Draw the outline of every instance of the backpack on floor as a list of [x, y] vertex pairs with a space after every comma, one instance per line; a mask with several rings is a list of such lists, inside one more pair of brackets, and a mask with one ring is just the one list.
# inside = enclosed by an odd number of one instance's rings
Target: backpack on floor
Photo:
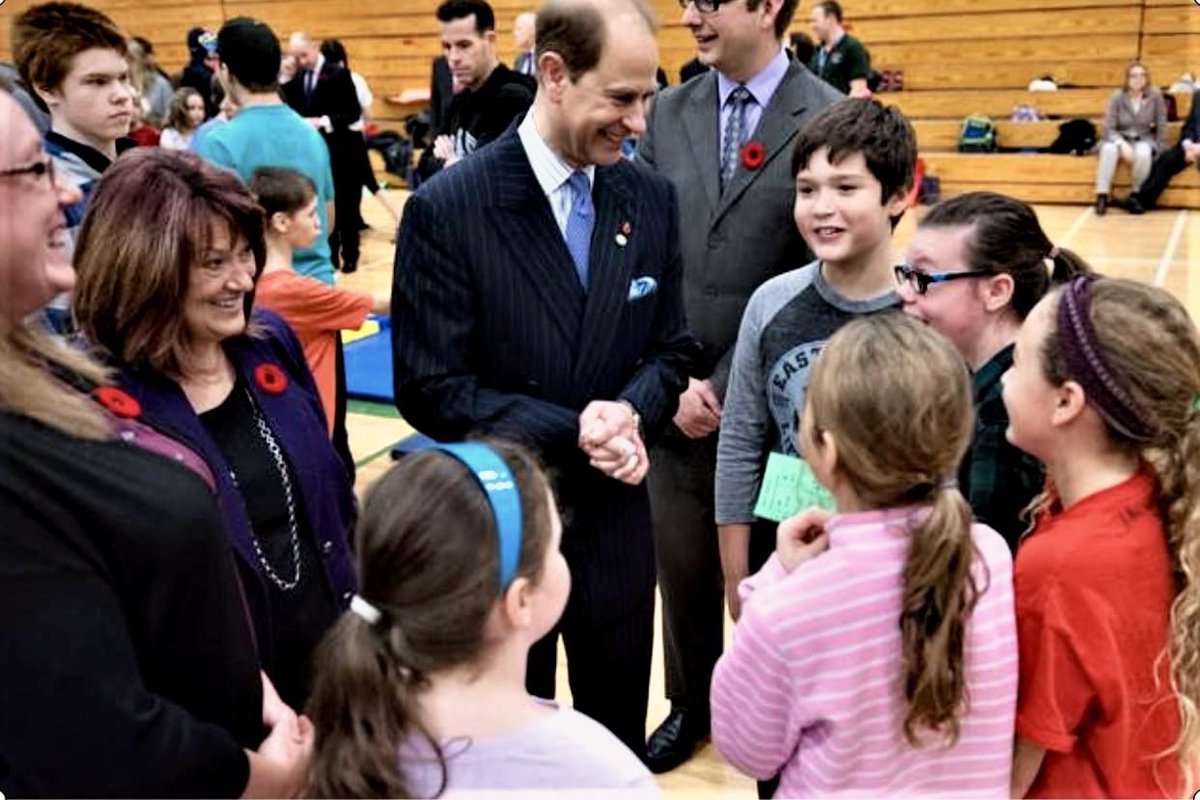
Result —
[[1071, 153], [1082, 155], [1091, 152], [1096, 143], [1097, 132], [1094, 124], [1087, 119], [1078, 118], [1059, 124], [1059, 135], [1048, 148], [1049, 152], [1062, 154]]
[[983, 115], [973, 114], [964, 118], [957, 139], [957, 152], [995, 152], [997, 148], [996, 129], [990, 117]]

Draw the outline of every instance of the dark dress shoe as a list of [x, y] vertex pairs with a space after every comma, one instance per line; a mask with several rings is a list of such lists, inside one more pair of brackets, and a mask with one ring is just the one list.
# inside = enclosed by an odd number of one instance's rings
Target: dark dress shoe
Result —
[[1128, 199], [1125, 206], [1127, 212], [1133, 215], [1141, 215], [1146, 213], [1146, 210], [1141, 203], [1140, 200], [1136, 194], [1131, 194]]
[[1095, 201], [1095, 214], [1098, 216], [1106, 215], [1109, 198], [1107, 194], [1097, 194]]
[[358, 267], [357, 263], [350, 263], [348, 262], [343, 264], [341, 270], [343, 274], [350, 274], [355, 272]]
[[664, 773], [676, 768], [691, 757], [698, 742], [709, 734], [709, 720], [684, 709], [674, 709], [650, 736], [647, 743], [645, 759], [646, 766], [654, 773]]

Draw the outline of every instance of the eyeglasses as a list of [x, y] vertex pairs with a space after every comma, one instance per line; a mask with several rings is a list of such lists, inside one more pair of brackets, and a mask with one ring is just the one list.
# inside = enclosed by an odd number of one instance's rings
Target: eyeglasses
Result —
[[694, 3], [697, 11], [703, 14], [713, 13], [718, 10], [723, 3], [732, 2], [732, 0], [679, 0], [679, 5], [682, 10], [686, 10], [690, 5]]
[[48, 156], [27, 166], [3, 170], [0, 170], [0, 177], [16, 176], [27, 174], [31, 174], [38, 178], [44, 175], [48, 175], [51, 185], [55, 186], [55, 173], [53, 161], [51, 157]]
[[925, 295], [931, 284], [946, 282], [959, 279], [981, 277], [994, 275], [995, 271], [987, 270], [967, 270], [956, 272], [924, 272], [912, 269], [906, 265], [896, 265], [893, 270], [897, 280], [900, 284], [907, 284], [919, 295]]

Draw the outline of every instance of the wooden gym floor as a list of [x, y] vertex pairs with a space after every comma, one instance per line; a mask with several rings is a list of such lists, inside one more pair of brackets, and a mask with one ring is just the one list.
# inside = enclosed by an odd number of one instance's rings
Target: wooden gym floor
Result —
[[[1048, 205], [1036, 207], [1041, 223], [1056, 245], [1073, 249], [1104, 274], [1140, 280], [1163, 286], [1184, 301], [1194, 318], [1200, 319], [1200, 211], [1160, 210], [1135, 218], [1116, 208], [1104, 217], [1096, 217], [1090, 207]], [[356, 488], [360, 493], [391, 464], [387, 453], [393, 443], [413, 430], [390, 407], [353, 403], [348, 421], [352, 450], [359, 464]], [[693, 798], [753, 798], [754, 783], [725, 763], [707, 742], [691, 761], [659, 779], [666, 795]], [[338, 277], [340, 285], [369, 291], [390, 287], [394, 252], [394, 227], [390, 217], [375, 201], [363, 198], [363, 214], [372, 229], [363, 233], [362, 259], [357, 273]], [[666, 715], [670, 707], [663, 695], [662, 639], [656, 635], [647, 730], [652, 730]], [[916, 215], [908, 214], [897, 229], [895, 240], [897, 257], [902, 255], [915, 227]], [[569, 703], [569, 692], [565, 678], [565, 663], [560, 654], [559, 699]], [[392, 193], [398, 205], [402, 205], [407, 193], [400, 191]]]

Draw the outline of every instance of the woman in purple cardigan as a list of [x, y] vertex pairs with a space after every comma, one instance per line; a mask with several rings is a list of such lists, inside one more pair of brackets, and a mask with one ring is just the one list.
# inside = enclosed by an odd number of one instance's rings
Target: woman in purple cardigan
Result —
[[262, 212], [235, 175], [207, 164], [194, 154], [146, 148], [118, 160], [95, 189], [77, 244], [75, 312], [84, 335], [117, 369], [121, 386], [133, 398], [140, 421], [196, 451], [210, 467], [254, 627], [260, 660], [283, 700], [295, 709], [303, 708], [309, 691], [310, 657], [319, 639], [349, 601], [355, 586], [349, 543], [355, 510], [351, 484], [329, 441], [320, 401], [298, 342], [286, 324], [269, 312], [252, 310], [255, 283], [265, 258]]

